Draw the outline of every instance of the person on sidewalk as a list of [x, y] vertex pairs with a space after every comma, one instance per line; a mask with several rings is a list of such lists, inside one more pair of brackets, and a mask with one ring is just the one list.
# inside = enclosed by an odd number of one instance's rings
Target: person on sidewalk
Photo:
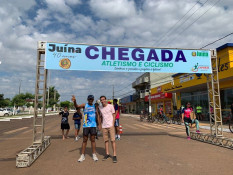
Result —
[[196, 132], [199, 133], [200, 133], [199, 128], [199, 122], [196, 118], [192, 119], [191, 118], [191, 113], [193, 112], [193, 108], [192, 108], [190, 103], [188, 101], [185, 108], [183, 108], [182, 113], [182, 121], [184, 124], [186, 129], [187, 139], [190, 140], [190, 136], [189, 123], [192, 123], [190, 124], [195, 123], [196, 125]]
[[[64, 139], [68, 138], [68, 134], [70, 129], [70, 126], [68, 122], [68, 117], [69, 115], [68, 108], [67, 106], [64, 107], [64, 111], [63, 111], [58, 114], [62, 116], [61, 123], [61, 127], [63, 140], [66, 140]], [[66, 134], [64, 134], [64, 130], [66, 130]]]
[[115, 130], [114, 126], [115, 120], [115, 111], [113, 105], [107, 103], [106, 98], [105, 96], [101, 96], [100, 99], [102, 106], [99, 107], [100, 111], [101, 112], [103, 121], [102, 122], [102, 128], [103, 136], [105, 144], [105, 148], [106, 154], [104, 158], [103, 157], [103, 161], [107, 160], [110, 156], [109, 151], [109, 136], [110, 134], [111, 145], [112, 143], [113, 155], [113, 163], [116, 163], [117, 161], [116, 151], [115, 134]]
[[75, 128], [75, 141], [78, 141], [80, 137], [78, 136], [80, 129], [81, 125], [82, 113], [80, 112], [80, 108], [75, 109], [78, 110], [74, 113], [73, 117]]
[[96, 147], [95, 138], [97, 133], [96, 132], [97, 123], [96, 121], [96, 117], [98, 117], [97, 120], [100, 127], [100, 122], [99, 118], [96, 114], [96, 109], [94, 103], [93, 105], [94, 97], [93, 95], [89, 95], [87, 98], [88, 103], [79, 105], [76, 103], [76, 99], [74, 95], [72, 97], [72, 101], [74, 102], [74, 106], [77, 108], [84, 108], [84, 112], [83, 127], [83, 139], [81, 155], [79, 159], [78, 158], [78, 162], [81, 162], [85, 160], [85, 152], [88, 139], [89, 134], [90, 136], [91, 143], [92, 149], [92, 156], [94, 161], [98, 161], [98, 159], [96, 153]]
[[120, 130], [119, 125], [120, 127], [119, 122], [120, 116], [119, 107], [117, 103], [118, 101], [119, 100], [115, 99], [113, 101], [116, 117], [115, 118], [115, 125], [114, 123], [116, 135], [115, 138], [116, 140], [120, 140]]
[[202, 108], [199, 104], [196, 108], [197, 118], [199, 120], [203, 120], [202, 115]]

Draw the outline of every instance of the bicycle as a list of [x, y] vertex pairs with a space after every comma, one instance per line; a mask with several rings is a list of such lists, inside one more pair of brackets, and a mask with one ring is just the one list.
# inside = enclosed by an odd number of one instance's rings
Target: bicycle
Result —
[[147, 118], [147, 121], [153, 123], [154, 122], [154, 118], [152, 114], [149, 114]]
[[178, 125], [181, 125], [181, 115], [179, 114], [175, 115], [172, 117], [172, 123], [175, 124], [177, 122]]
[[171, 123], [169, 118], [167, 117], [163, 114], [161, 115], [162, 114], [157, 114], [156, 120], [157, 118], [158, 120], [158, 122], [162, 124], [166, 122], [168, 124], [170, 124]]
[[229, 129], [231, 132], [232, 134], [233, 132], [233, 118], [230, 113], [228, 117], [230, 118], [229, 123]]
[[142, 122], [144, 120], [145, 116], [145, 114], [141, 113], [140, 116], [140, 121]]

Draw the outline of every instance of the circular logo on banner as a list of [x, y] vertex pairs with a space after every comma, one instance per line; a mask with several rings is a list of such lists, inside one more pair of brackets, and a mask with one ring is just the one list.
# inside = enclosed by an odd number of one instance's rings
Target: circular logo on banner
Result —
[[67, 58], [63, 58], [65, 59], [61, 59], [59, 63], [59, 66], [63, 68], [64, 69], [69, 69], [71, 65], [71, 61]]

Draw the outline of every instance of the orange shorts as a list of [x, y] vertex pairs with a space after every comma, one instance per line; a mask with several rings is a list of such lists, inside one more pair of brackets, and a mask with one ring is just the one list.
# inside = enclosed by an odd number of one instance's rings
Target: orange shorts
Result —
[[113, 127], [109, 128], [102, 128], [104, 142], [108, 141], [109, 139], [109, 133], [110, 135], [110, 139], [111, 141], [115, 141], [115, 128]]

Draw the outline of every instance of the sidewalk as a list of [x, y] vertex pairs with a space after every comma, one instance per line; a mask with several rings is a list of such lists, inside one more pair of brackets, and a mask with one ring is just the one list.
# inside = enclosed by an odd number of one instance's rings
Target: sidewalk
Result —
[[[210, 125], [209, 121], [199, 121], [199, 127], [202, 129], [210, 130]], [[123, 116], [127, 117], [140, 118], [140, 115], [136, 114], [120, 114]], [[223, 124], [223, 132], [231, 133], [231, 131], [229, 129], [229, 125], [227, 124]], [[183, 122], [182, 125], [184, 125]]]
[[[0, 122], [3, 121], [8, 121], [18, 119], [22, 119], [31, 118], [35, 116], [32, 114], [24, 114], [22, 115], [15, 115], [4, 117], [5, 116], [1, 117], [0, 118]], [[47, 113], [44, 115], [48, 116], [53, 115], [58, 115], [58, 112], [53, 112], [51, 113]], [[40, 116], [42, 116], [42, 114], [37, 115]]]

